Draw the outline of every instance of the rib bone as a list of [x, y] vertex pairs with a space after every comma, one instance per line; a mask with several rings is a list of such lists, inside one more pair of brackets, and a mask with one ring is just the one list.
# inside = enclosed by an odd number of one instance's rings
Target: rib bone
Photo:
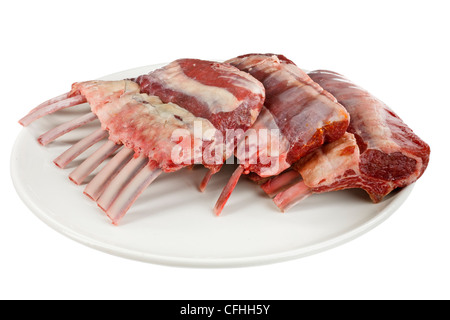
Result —
[[38, 142], [42, 145], [46, 145], [61, 136], [69, 132], [90, 122], [98, 118], [96, 116], [94, 113], [90, 112], [80, 117], [70, 121], [62, 124], [50, 130], [43, 134], [38, 138]]
[[146, 165], [122, 190], [110, 207], [106, 212], [114, 224], [118, 224], [119, 220], [121, 219], [143, 191], [162, 173], [161, 169], [154, 169], [149, 166], [151, 165]]
[[97, 202], [98, 206], [104, 211], [106, 212], [117, 197], [120, 192], [137, 173], [141, 169], [148, 163], [148, 158], [141, 156], [138, 158], [134, 158], [129, 162], [125, 166], [110, 183], [99, 198]]
[[100, 196], [111, 181], [120, 171], [131, 159], [134, 153], [134, 151], [128, 148], [124, 147], [116, 154], [86, 186], [84, 193], [92, 199], [92, 200], [97, 201]]
[[75, 96], [62, 100], [60, 100], [54, 103], [35, 108], [35, 110], [31, 112], [23, 118], [19, 120], [19, 123], [24, 126], [28, 125], [32, 122], [46, 115], [48, 115], [60, 110], [77, 105], [81, 104], [86, 102], [86, 98], [81, 95], [75, 95]]
[[78, 185], [82, 183], [90, 173], [96, 169], [99, 165], [118, 149], [122, 146], [117, 144], [116, 145], [113, 141], [109, 140], [98, 149], [84, 161], [69, 175], [69, 179]]
[[62, 154], [54, 160], [55, 165], [61, 168], [64, 168], [72, 161], [82, 153], [96, 143], [100, 141], [108, 136], [108, 132], [101, 129], [97, 129], [89, 135], [79, 141], [68, 149]]

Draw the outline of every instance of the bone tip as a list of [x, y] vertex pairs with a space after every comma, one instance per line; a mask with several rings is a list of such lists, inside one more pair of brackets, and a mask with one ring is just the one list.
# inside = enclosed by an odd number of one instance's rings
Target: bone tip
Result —
[[292, 204], [290, 205], [283, 204], [282, 202], [279, 203], [274, 200], [274, 202], [277, 207], [280, 211], [282, 213], [286, 213], [289, 208], [292, 207]]
[[115, 217], [111, 216], [109, 212], [103, 208], [98, 204], [99, 207], [104, 211], [107, 216], [111, 221], [112, 225], [117, 226], [119, 225], [119, 221], [121, 220], [121, 217]]
[[282, 193], [280, 193], [274, 197], [273, 200], [274, 204], [277, 206], [280, 211], [284, 213], [286, 209], [286, 207], [283, 203], [282, 199], [279, 198], [282, 196]]
[[40, 145], [44, 146], [48, 144], [47, 142], [40, 137], [37, 139], [37, 140]]
[[286, 213], [286, 210], [289, 209], [285, 207], [280, 205], [277, 205], [277, 207], [281, 213], [284, 213], [282, 214]]
[[108, 215], [108, 218], [109, 216], [106, 210], [101, 204], [97, 203], [98, 207], [105, 213]]
[[221, 207], [215, 206], [213, 210], [214, 213], [216, 217], [219, 217], [221, 214], [223, 208]]
[[21, 119], [17, 122], [24, 127], [25, 127], [29, 124], [26, 120], [25, 117]]
[[74, 178], [70, 176], [69, 175], [69, 179], [74, 183], [77, 185], [79, 185], [83, 182], [81, 181], [79, 181]]
[[58, 160], [54, 160], [53, 162], [58, 168], [62, 169], [66, 168], [64, 167], [66, 166], [60, 163], [59, 162]]
[[95, 197], [87, 192], [88, 191], [83, 191], [83, 194], [87, 196], [87, 197], [93, 201], [95, 201], [98, 199], [95, 199]]

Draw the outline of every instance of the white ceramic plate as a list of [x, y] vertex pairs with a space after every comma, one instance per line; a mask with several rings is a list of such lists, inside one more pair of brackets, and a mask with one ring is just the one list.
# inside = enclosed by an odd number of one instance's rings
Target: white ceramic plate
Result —
[[[11, 175], [18, 194], [33, 213], [50, 226], [65, 235], [90, 247], [115, 255], [147, 262], [176, 266], [197, 267], [236, 267], [271, 263], [301, 257], [334, 247], [365, 233], [389, 217], [406, 199], [412, 190], [413, 185], [392, 193], [382, 203], [372, 204], [363, 190], [349, 190], [311, 196], [285, 213], [280, 213], [273, 203], [258, 186], [242, 177], [220, 217], [214, 216], [212, 209], [223, 187], [234, 169], [232, 164], [214, 176], [204, 193], [198, 192], [198, 186], [207, 169], [202, 167], [161, 175], [139, 198], [121, 221], [119, 226], [114, 226], [102, 211], [82, 193], [85, 185], [76, 186], [68, 178], [69, 172], [92, 152], [88, 150], [65, 169], [58, 169], [52, 161], [73, 143], [95, 129], [98, 123], [94, 123], [71, 132], [45, 147], [39, 145], [35, 139], [45, 131], [88, 110], [88, 105], [76, 107], [40, 119], [21, 131], [14, 146], [11, 158]], [[127, 78], [146, 73], [161, 65], [154, 65], [120, 72], [103, 78], [110, 80]]]

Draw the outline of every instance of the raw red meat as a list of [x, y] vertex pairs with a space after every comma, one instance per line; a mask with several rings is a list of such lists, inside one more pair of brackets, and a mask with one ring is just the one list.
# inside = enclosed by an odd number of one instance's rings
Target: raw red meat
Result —
[[335, 98], [316, 83], [304, 72], [290, 60], [282, 55], [268, 54], [248, 54], [226, 61], [241, 70], [249, 73], [263, 83], [266, 93], [265, 107], [270, 111], [282, 134], [290, 144], [286, 157], [286, 161], [292, 164], [311, 151], [319, 147], [324, 143], [333, 141], [341, 137], [345, 132], [349, 123], [349, 116], [346, 110], [337, 102]]
[[[349, 123], [349, 116], [344, 107], [339, 104], [333, 96], [324, 90], [305, 73], [291, 61], [282, 55], [266, 54], [246, 54], [226, 61], [241, 70], [247, 72], [263, 83], [266, 93], [265, 106], [268, 112], [263, 112], [254, 125], [256, 130], [267, 129], [279, 129], [278, 137], [270, 140], [276, 141], [279, 155], [275, 162], [264, 163], [260, 161], [261, 151], [266, 147], [257, 144], [250, 156], [255, 153], [257, 161], [250, 164], [248, 157], [239, 158], [240, 165], [223, 190], [216, 204], [215, 213], [219, 215], [242, 173], [255, 173], [262, 177], [272, 176], [281, 172], [304, 156], [321, 146], [326, 142], [331, 142], [341, 137], [345, 132]], [[251, 149], [251, 145], [246, 147]]]
[[[223, 164], [216, 162], [209, 152], [205, 152], [206, 149], [214, 149], [215, 145], [223, 142], [215, 140], [217, 129], [206, 119], [194, 116], [186, 110], [175, 104], [164, 104], [158, 97], [140, 93], [140, 89], [137, 83], [127, 80], [120, 81], [90, 81], [73, 84], [72, 94], [80, 94], [85, 97], [90, 104], [92, 112], [96, 114], [101, 123], [102, 129], [109, 133], [109, 139], [118, 145], [122, 145], [134, 151], [135, 157], [143, 156], [154, 162], [165, 172], [173, 172], [199, 161], [205, 166], [214, 171]], [[196, 160], [194, 146], [199, 146], [199, 150], [203, 157]], [[180, 158], [176, 148], [188, 151], [184, 158]], [[196, 122], [199, 127], [200, 136], [194, 131]]]
[[54, 163], [63, 168], [79, 155], [107, 136], [109, 140], [83, 161], [68, 177], [74, 182], [80, 185], [101, 164], [121, 148], [87, 185], [85, 191], [107, 214], [116, 225], [140, 194], [162, 172], [171, 172], [196, 164], [202, 164], [213, 173], [219, 171], [225, 160], [233, 154], [235, 140], [225, 142], [222, 137], [228, 130], [239, 129], [243, 132], [254, 123], [263, 105], [265, 90], [261, 83], [250, 75], [228, 64], [194, 59], [181, 59], [148, 74], [134, 79], [115, 81], [90, 81], [74, 84], [70, 92], [44, 102], [19, 121], [24, 126], [48, 114], [86, 102], [90, 104], [91, 112], [51, 130], [39, 138], [40, 143], [47, 144], [64, 134], [98, 118], [102, 127], [76, 143], [57, 158]]
[[[321, 70], [310, 72], [309, 76], [337, 99], [349, 112], [351, 119], [347, 134], [339, 140], [325, 146], [298, 162], [294, 167], [301, 174], [303, 181], [278, 194], [273, 200], [281, 209], [285, 210], [311, 193], [318, 193], [351, 188], [361, 188], [367, 191], [374, 203], [379, 202], [395, 188], [406, 186], [416, 181], [424, 172], [428, 164], [430, 152], [429, 146], [416, 135], [387, 105], [362, 88], [354, 84], [340, 74], [329, 71]], [[270, 181], [263, 188], [270, 193]]]
[[219, 130], [224, 133], [228, 130], [239, 129], [247, 130], [255, 121], [261, 110], [265, 97], [265, 91], [263, 85], [250, 75], [228, 64], [196, 59], [179, 59], [146, 75], [143, 75], [134, 80], [141, 86], [141, 92], [157, 96], [165, 103], [171, 102], [182, 106], [196, 116], [207, 119]]
[[[227, 157], [231, 156], [235, 146], [242, 138], [246, 130], [254, 124], [262, 108], [265, 98], [265, 90], [262, 84], [249, 74], [238, 69], [228, 64], [196, 59], [179, 59], [163, 67], [133, 80], [139, 84], [142, 92], [157, 96], [165, 103], [174, 103], [182, 106], [196, 116], [208, 119], [223, 135], [225, 153]], [[200, 190], [203, 191], [214, 173], [221, 168], [216, 168], [207, 173], [200, 185]]]

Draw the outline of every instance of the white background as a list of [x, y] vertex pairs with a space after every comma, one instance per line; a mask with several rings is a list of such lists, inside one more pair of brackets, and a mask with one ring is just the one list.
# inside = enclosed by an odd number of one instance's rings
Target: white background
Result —
[[[105, 1], [7, 1], [0, 4], [2, 114], [0, 127], [3, 144], [1, 162], [0, 279], [0, 298], [5, 299], [435, 299], [450, 299], [450, 229], [448, 184], [449, 72], [449, 13], [444, 1], [260, 1]], [[264, 266], [230, 269], [191, 269], [161, 266], [124, 259], [89, 248], [58, 233], [39, 220], [22, 202], [15, 191], [10, 178], [10, 153], [16, 137], [22, 128], [16, 121], [41, 101], [66, 91], [72, 82], [97, 78], [121, 70], [188, 57], [207, 59], [225, 59], [251, 52], [282, 53], [305, 69], [329, 68], [344, 74], [389, 104], [420, 137], [430, 144], [432, 152], [429, 167], [403, 206], [386, 221], [368, 233], [339, 247], [305, 258]]]

